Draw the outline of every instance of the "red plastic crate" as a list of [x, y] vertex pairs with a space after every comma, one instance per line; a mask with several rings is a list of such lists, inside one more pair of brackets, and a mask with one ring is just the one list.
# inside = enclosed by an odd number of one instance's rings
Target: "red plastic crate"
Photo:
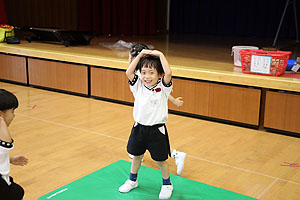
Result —
[[243, 73], [254, 74], [264, 75], [271, 76], [279, 76], [281, 75], [285, 72], [288, 60], [291, 53], [292, 52], [284, 51], [272, 51], [256, 50], [252, 50], [248, 49], [250, 50], [244, 50], [240, 51], [241, 58], [242, 70]]

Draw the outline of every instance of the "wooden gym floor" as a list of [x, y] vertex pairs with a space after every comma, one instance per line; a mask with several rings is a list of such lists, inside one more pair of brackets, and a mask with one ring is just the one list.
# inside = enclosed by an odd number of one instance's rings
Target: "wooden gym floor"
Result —
[[[59, 93], [28, 87], [0, 82], [0, 87], [13, 92], [19, 99], [20, 105], [16, 112], [16, 117], [9, 128], [15, 141], [15, 148], [10, 155], [24, 155], [29, 158], [29, 164], [23, 167], [17, 166], [11, 166], [11, 176], [25, 188], [25, 200], [33, 200], [45, 194], [119, 160], [129, 160], [126, 150], [127, 140], [133, 123], [132, 114], [132, 107], [98, 100]], [[181, 176], [190, 179], [263, 200], [300, 200], [300, 142], [299, 138], [292, 137], [246, 128], [170, 114], [167, 124], [172, 148], [186, 152], [187, 156], [184, 170]], [[143, 165], [153, 168], [158, 168], [147, 152]], [[176, 174], [176, 166], [174, 161], [171, 157], [168, 161], [170, 168], [170, 173]]]

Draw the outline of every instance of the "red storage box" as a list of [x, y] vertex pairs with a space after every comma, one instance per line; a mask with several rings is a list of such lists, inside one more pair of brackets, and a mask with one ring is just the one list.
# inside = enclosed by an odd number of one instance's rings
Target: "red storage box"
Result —
[[254, 50], [242, 50], [241, 52], [240, 50], [242, 69], [242, 73], [255, 74], [271, 76], [279, 76], [283, 74], [285, 72], [288, 60], [291, 53], [292, 52], [284, 51], [274, 51]]

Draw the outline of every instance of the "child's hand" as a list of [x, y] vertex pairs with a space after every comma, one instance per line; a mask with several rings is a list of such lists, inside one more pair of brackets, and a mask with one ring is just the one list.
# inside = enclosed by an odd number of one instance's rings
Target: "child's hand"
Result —
[[10, 158], [10, 163], [16, 165], [23, 166], [27, 164], [28, 163], [28, 159], [24, 156], [14, 156]]
[[140, 54], [142, 55], [140, 56], [149, 55], [161, 57], [159, 56], [163, 55], [162, 52], [161, 52], [157, 50], [151, 50], [143, 49]]
[[178, 106], [176, 107], [181, 107], [182, 106], [184, 102], [182, 97], [178, 97], [176, 99], [175, 97], [173, 104], [174, 102], [174, 105]]
[[148, 54], [150, 55], [159, 57], [163, 55], [163, 53], [157, 50], [147, 50], [150, 52]]
[[163, 53], [157, 50], [153, 50], [150, 54], [155, 56], [159, 56], [158, 57], [162, 55], [163, 55]]
[[139, 56], [144, 57], [142, 56], [149, 55], [152, 51], [153, 50], [144, 49], [140, 52]]

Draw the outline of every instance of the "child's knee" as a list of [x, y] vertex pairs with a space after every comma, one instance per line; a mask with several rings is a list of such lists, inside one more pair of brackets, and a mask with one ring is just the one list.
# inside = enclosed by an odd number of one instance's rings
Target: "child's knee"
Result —
[[165, 161], [156, 161], [156, 162], [160, 168], [168, 166], [167, 162]]
[[136, 161], [142, 161], [142, 160], [144, 156], [144, 153], [143, 155], [135, 156], [132, 158]]

